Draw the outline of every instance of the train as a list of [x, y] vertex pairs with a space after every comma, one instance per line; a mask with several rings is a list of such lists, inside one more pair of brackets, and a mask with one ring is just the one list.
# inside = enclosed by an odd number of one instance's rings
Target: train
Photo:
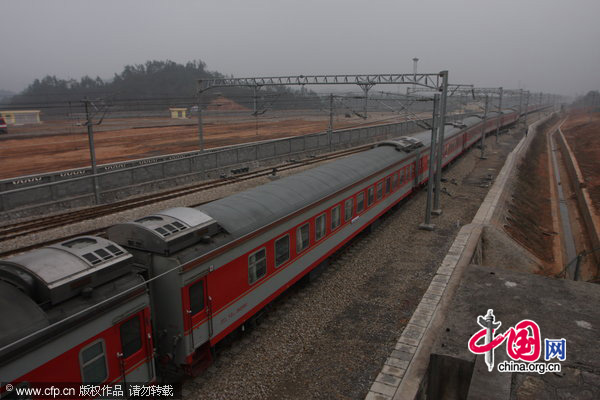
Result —
[[[393, 207], [427, 182], [431, 130], [412, 135], [375, 143], [371, 149], [195, 207], [177, 207], [109, 227], [106, 237], [83, 236], [0, 260], [0, 396], [11, 396], [6, 387], [35, 387], [38, 382], [75, 382], [113, 385], [122, 382], [156, 384], [165, 370], [195, 375], [210, 365], [215, 357], [215, 346], [234, 331], [241, 329], [271, 302], [292, 285], [326, 263], [333, 254]], [[477, 143], [483, 131], [487, 134], [514, 124], [520, 116], [516, 109], [507, 109], [490, 113], [485, 123], [482, 115], [475, 115], [445, 126], [442, 165], [447, 165]], [[525, 113], [540, 109], [532, 106]]]

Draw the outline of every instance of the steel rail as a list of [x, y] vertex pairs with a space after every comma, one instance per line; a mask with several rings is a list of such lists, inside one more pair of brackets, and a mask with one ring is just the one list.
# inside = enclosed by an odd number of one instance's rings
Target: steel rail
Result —
[[271, 175], [275, 172], [284, 171], [345, 156], [366, 150], [373, 146], [369, 144], [324, 155], [298, 162], [289, 162], [273, 167], [265, 168], [240, 174], [234, 177], [218, 179], [180, 188], [134, 198], [104, 205], [96, 206], [73, 212], [63, 213], [22, 222], [5, 225], [0, 228], [0, 242], [13, 239], [30, 234], [36, 233], [63, 226], [128, 210], [198, 192], [248, 180]]

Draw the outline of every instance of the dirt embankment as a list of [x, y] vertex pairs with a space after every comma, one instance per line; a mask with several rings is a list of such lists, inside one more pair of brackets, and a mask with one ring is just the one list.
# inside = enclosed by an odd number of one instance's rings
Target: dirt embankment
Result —
[[581, 113], [570, 115], [566, 123], [562, 126], [562, 130], [570, 146], [574, 153], [583, 176], [597, 215], [600, 215], [600, 113]]
[[529, 146], [524, 158], [517, 167], [517, 174], [513, 188], [512, 199], [507, 208], [508, 214], [505, 229], [515, 240], [528, 249], [542, 261], [549, 264], [555, 264], [555, 258], [553, 249], [555, 232], [553, 227], [551, 194], [548, 165], [547, 140], [545, 133], [546, 129], [557, 122], [557, 118], [553, 118], [538, 127], [538, 131]]
[[[89, 166], [90, 157], [87, 133], [83, 127], [78, 127], [80, 132], [36, 136], [23, 138], [4, 138], [0, 143], [0, 179]], [[120, 129], [94, 132], [97, 163], [101, 164], [175, 153], [199, 150], [198, 129], [196, 125], [179, 125], [139, 128]], [[208, 121], [204, 124], [204, 144], [207, 148], [322, 132], [327, 129], [328, 122], [326, 118], [311, 120], [300, 118], [286, 118], [284, 119], [260, 119], [240, 122]], [[354, 118], [336, 122], [335, 130], [366, 123]], [[378, 123], [374, 118], [370, 123]], [[382, 118], [382, 122], [392, 122]]]

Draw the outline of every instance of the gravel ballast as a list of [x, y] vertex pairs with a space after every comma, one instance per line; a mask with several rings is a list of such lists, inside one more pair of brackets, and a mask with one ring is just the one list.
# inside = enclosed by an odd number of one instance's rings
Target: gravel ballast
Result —
[[[183, 399], [302, 399], [325, 398], [355, 399], [364, 398], [420, 300], [461, 226], [470, 222], [491, 185], [491, 181], [501, 169], [504, 159], [522, 136], [522, 129], [512, 129], [509, 134], [502, 135], [498, 145], [493, 137], [487, 139], [486, 160], [479, 159], [480, 149], [474, 148], [444, 172], [442, 203], [443, 215], [431, 219], [437, 228], [432, 232], [417, 229], [424, 219], [426, 190], [421, 190], [383, 217], [379, 226], [371, 234], [362, 234], [347, 248], [339, 253], [322, 275], [312, 282], [295, 286], [275, 301], [258, 326], [241, 334], [221, 348], [215, 363], [198, 377], [183, 381], [181, 391]], [[101, 218], [2, 243], [4, 251], [140, 218], [169, 207], [186, 206], [223, 197], [269, 181], [266, 177], [201, 192]], [[321, 164], [284, 171], [280, 176], [291, 175]]]
[[418, 225], [423, 222], [426, 192], [422, 190], [384, 217], [380, 226], [370, 234], [365, 234], [340, 254], [316, 281], [293, 289], [274, 302], [273, 307], [265, 316], [262, 324], [232, 340], [218, 355], [216, 363], [200, 376], [183, 382], [182, 395], [183, 399], [299, 399], [330, 398], [353, 399], [364, 398], [430, 282], [461, 226], [470, 222], [491, 185], [491, 181], [501, 169], [505, 158], [522, 136], [522, 130], [513, 129], [510, 134], [502, 135], [497, 146], [493, 137], [486, 141], [486, 160], [479, 159], [479, 149], [474, 149], [459, 160], [444, 173], [446, 194], [442, 194], [442, 215], [431, 220], [437, 226], [433, 232], [419, 230]]

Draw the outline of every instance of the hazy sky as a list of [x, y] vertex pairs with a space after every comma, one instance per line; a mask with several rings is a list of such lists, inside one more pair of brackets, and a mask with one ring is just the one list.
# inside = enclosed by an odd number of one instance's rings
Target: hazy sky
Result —
[[531, 90], [572, 95], [600, 88], [600, 0], [425, 0], [415, 1], [361, 0], [261, 0], [133, 1], [129, 0], [59, 1], [0, 0], [0, 32], [2, 55], [0, 59], [0, 88], [20, 92], [34, 79], [50, 74], [62, 78], [79, 78], [84, 75], [109, 78], [127, 64], [141, 63], [151, 59], [181, 62], [196, 59], [205, 61], [209, 69], [240, 77], [299, 74], [372, 73], [411, 73], [413, 57], [419, 57], [419, 72], [434, 72], [449, 69], [451, 83], [471, 83], [480, 86], [524, 87]]

